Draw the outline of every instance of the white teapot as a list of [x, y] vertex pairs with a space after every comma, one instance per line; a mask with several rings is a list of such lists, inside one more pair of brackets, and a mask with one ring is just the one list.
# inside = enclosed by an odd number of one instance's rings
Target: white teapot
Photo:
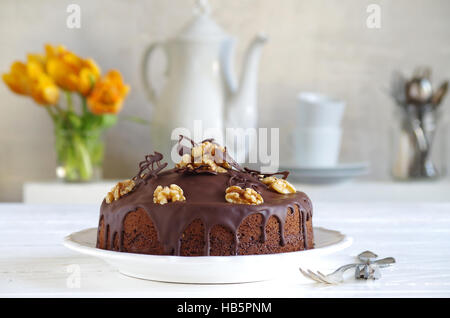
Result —
[[[151, 136], [153, 147], [164, 154], [166, 159], [169, 160], [176, 136], [172, 135], [174, 128], [183, 127], [189, 131], [192, 139], [199, 139], [209, 137], [214, 137], [223, 144], [225, 128], [256, 128], [258, 116], [257, 109], [257, 74], [262, 45], [267, 41], [263, 35], [257, 35], [247, 49], [242, 73], [238, 85], [232, 67], [233, 48], [235, 40], [224, 32], [210, 17], [208, 7], [205, 1], [200, 1], [196, 16], [185, 27], [180, 34], [165, 42], [152, 43], [145, 51], [142, 68], [142, 79], [148, 96], [154, 107], [151, 122]], [[166, 83], [159, 93], [155, 89], [147, 74], [149, 63], [153, 54], [158, 47], [166, 53], [167, 58]], [[226, 138], [228, 142], [234, 138], [231, 153], [244, 159], [247, 154], [249, 148], [242, 144], [235, 146], [237, 136], [230, 135]], [[203, 132], [213, 129], [214, 136], [194, 136], [194, 126], [200, 124]]]

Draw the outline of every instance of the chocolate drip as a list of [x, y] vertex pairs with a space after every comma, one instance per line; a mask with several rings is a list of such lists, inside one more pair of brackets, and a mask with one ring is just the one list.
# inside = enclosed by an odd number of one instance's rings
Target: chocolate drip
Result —
[[301, 209], [300, 210], [301, 221], [302, 227], [302, 232], [304, 244], [305, 249], [308, 249], [308, 242], [307, 231], [306, 222], [308, 218], [308, 214], [305, 210]]
[[206, 255], [210, 255], [210, 235], [211, 229], [210, 227], [206, 229], [205, 230], [205, 234], [204, 232], [205, 237], [204, 238], [205, 242], [204, 253], [202, 254]]

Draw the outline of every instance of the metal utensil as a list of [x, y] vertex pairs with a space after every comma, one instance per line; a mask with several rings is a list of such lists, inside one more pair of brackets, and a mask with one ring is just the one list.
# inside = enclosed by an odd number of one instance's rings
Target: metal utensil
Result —
[[365, 264], [361, 265], [358, 265], [356, 269], [355, 270], [355, 278], [358, 279], [366, 279], [364, 280], [373, 279], [380, 279], [381, 277], [381, 273], [379, 268], [380, 267], [375, 264]]
[[393, 73], [391, 80], [391, 94], [400, 108], [401, 120], [397, 151], [392, 171], [394, 177], [402, 179], [427, 179], [439, 177], [439, 172], [432, 161], [432, 147], [436, 130], [440, 117], [437, 110], [448, 90], [448, 81], [445, 82], [434, 92], [431, 79], [431, 69], [428, 67], [419, 67], [414, 70], [412, 78], [407, 80], [397, 71]]
[[431, 99], [431, 104], [435, 107], [439, 106], [447, 92], [448, 88], [448, 81], [446, 81], [441, 84], [441, 85], [433, 95]]
[[380, 268], [388, 266], [396, 262], [393, 257], [389, 257], [377, 260], [375, 260], [378, 256], [374, 253], [370, 251], [366, 251], [358, 255], [359, 259], [365, 263], [357, 265], [355, 272], [355, 279], [381, 279], [381, 273]]
[[396, 101], [397, 105], [403, 106], [406, 102], [405, 87], [407, 81], [405, 77], [399, 71], [395, 71], [392, 73], [390, 89], [390, 94], [394, 99]]
[[322, 274], [320, 271], [314, 272], [308, 269], [306, 271], [301, 268], [299, 268], [300, 271], [305, 277], [313, 280], [320, 283], [331, 284], [336, 284], [341, 283], [344, 279], [343, 275], [346, 270], [353, 268], [359, 265], [360, 264], [349, 264], [342, 266], [333, 272], [327, 275]]
[[378, 255], [368, 250], [363, 252], [358, 255], [358, 259], [364, 262], [371, 261], [373, 259], [379, 258], [378, 257]]
[[[324, 274], [319, 271], [314, 272], [308, 269], [304, 270], [300, 267], [299, 270], [306, 278], [313, 280], [319, 283], [332, 284], [338, 284], [344, 281], [344, 274], [347, 270], [352, 268], [356, 268], [355, 272], [362, 273], [367, 272], [367, 277], [374, 278], [369, 275], [376, 276], [375, 280], [376, 279], [382, 277], [378, 270], [378, 273], [376, 268], [383, 268], [395, 263], [395, 259], [392, 257], [387, 257], [379, 260], [375, 260], [378, 256], [374, 253], [370, 251], [364, 251], [357, 256], [359, 260], [363, 261], [363, 263], [356, 263], [344, 265], [340, 267], [333, 272], [327, 275]], [[366, 276], [361, 277], [361, 274], [359, 278], [363, 278]]]
[[429, 178], [437, 176], [437, 172], [430, 158], [432, 137], [434, 132], [424, 128], [425, 123], [424, 118], [430, 118], [429, 115], [433, 115], [430, 103], [434, 97], [432, 84], [430, 80], [431, 72], [430, 68], [418, 68], [415, 72], [414, 78], [407, 82], [405, 88], [406, 99], [409, 104], [406, 105], [406, 115], [411, 128], [410, 130], [415, 138], [417, 147], [413, 163], [410, 167], [410, 175], [416, 177], [425, 177]]
[[429, 102], [433, 94], [432, 84], [428, 78], [422, 78], [416, 77], [406, 83], [405, 89], [405, 93], [407, 102], [415, 105], [420, 106]]
[[385, 267], [394, 263], [395, 263], [395, 259], [392, 257], [388, 257], [381, 259], [377, 260], [378, 256], [378, 255], [371, 251], [367, 250], [358, 255], [357, 258], [361, 261], [365, 263], [375, 263], [381, 266], [381, 267]]

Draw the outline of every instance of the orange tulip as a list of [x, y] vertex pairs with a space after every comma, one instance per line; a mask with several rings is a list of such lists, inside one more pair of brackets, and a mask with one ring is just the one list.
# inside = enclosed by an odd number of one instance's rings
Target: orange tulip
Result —
[[11, 67], [10, 73], [3, 74], [3, 80], [9, 87], [13, 91], [18, 94], [30, 96], [38, 103], [42, 105], [53, 105], [58, 101], [59, 95], [59, 88], [54, 83], [50, 77], [43, 72], [43, 63], [35, 55], [30, 55], [28, 58], [27, 64], [20, 62], [13, 63]]
[[42, 73], [35, 79], [31, 91], [31, 95], [36, 102], [40, 104], [45, 105], [52, 104], [50, 105], [56, 104], [59, 98], [59, 89], [53, 82], [51, 78], [46, 75], [47, 74]]
[[97, 114], [102, 114], [109, 113], [116, 114], [121, 110], [124, 98], [125, 98], [129, 91], [129, 86], [124, 84], [120, 72], [111, 69], [104, 77], [97, 81], [91, 93], [87, 98], [88, 106], [92, 113]]
[[85, 96], [86, 96], [90, 93], [99, 77], [100, 77], [100, 70], [96, 63], [91, 59], [85, 59], [84, 62], [84, 66], [81, 70], [79, 74], [78, 91]]
[[29, 77], [27, 71], [27, 65], [21, 62], [17, 61], [12, 64], [10, 69], [10, 73], [3, 74], [2, 78], [3, 80], [13, 92], [23, 95], [29, 95], [31, 92], [31, 87], [32, 83]]
[[45, 58], [43, 55], [37, 54], [28, 54], [27, 57], [27, 70], [28, 74], [31, 78], [35, 78], [39, 76], [41, 73], [45, 73]]
[[95, 83], [100, 76], [100, 70], [96, 63], [91, 59], [83, 59], [61, 46], [54, 47], [50, 45], [46, 45], [46, 70], [50, 77], [62, 88], [69, 91], [77, 91], [86, 96], [90, 93]]

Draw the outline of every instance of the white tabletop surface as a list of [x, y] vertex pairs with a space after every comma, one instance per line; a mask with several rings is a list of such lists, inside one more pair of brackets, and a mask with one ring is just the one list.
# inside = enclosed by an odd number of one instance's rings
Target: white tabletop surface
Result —
[[[240, 284], [215, 285], [175, 284], [140, 280], [124, 276], [99, 259], [82, 255], [67, 249], [62, 244], [64, 236], [78, 230], [96, 226], [98, 219], [98, 205], [56, 205], [0, 204], [0, 297], [450, 297], [450, 203], [442, 202], [437, 203], [365, 202], [314, 202], [314, 225], [338, 230], [354, 238], [354, 243], [351, 247], [327, 258], [316, 269], [327, 272], [338, 266], [353, 261], [353, 256], [364, 250], [372, 250], [381, 257], [394, 256], [398, 262], [393, 267], [382, 269], [382, 279], [375, 281], [357, 281], [350, 274], [345, 283], [337, 286], [326, 286], [307, 281], [299, 275], [263, 282]], [[73, 272], [79, 274], [78, 284], [73, 283]]]

